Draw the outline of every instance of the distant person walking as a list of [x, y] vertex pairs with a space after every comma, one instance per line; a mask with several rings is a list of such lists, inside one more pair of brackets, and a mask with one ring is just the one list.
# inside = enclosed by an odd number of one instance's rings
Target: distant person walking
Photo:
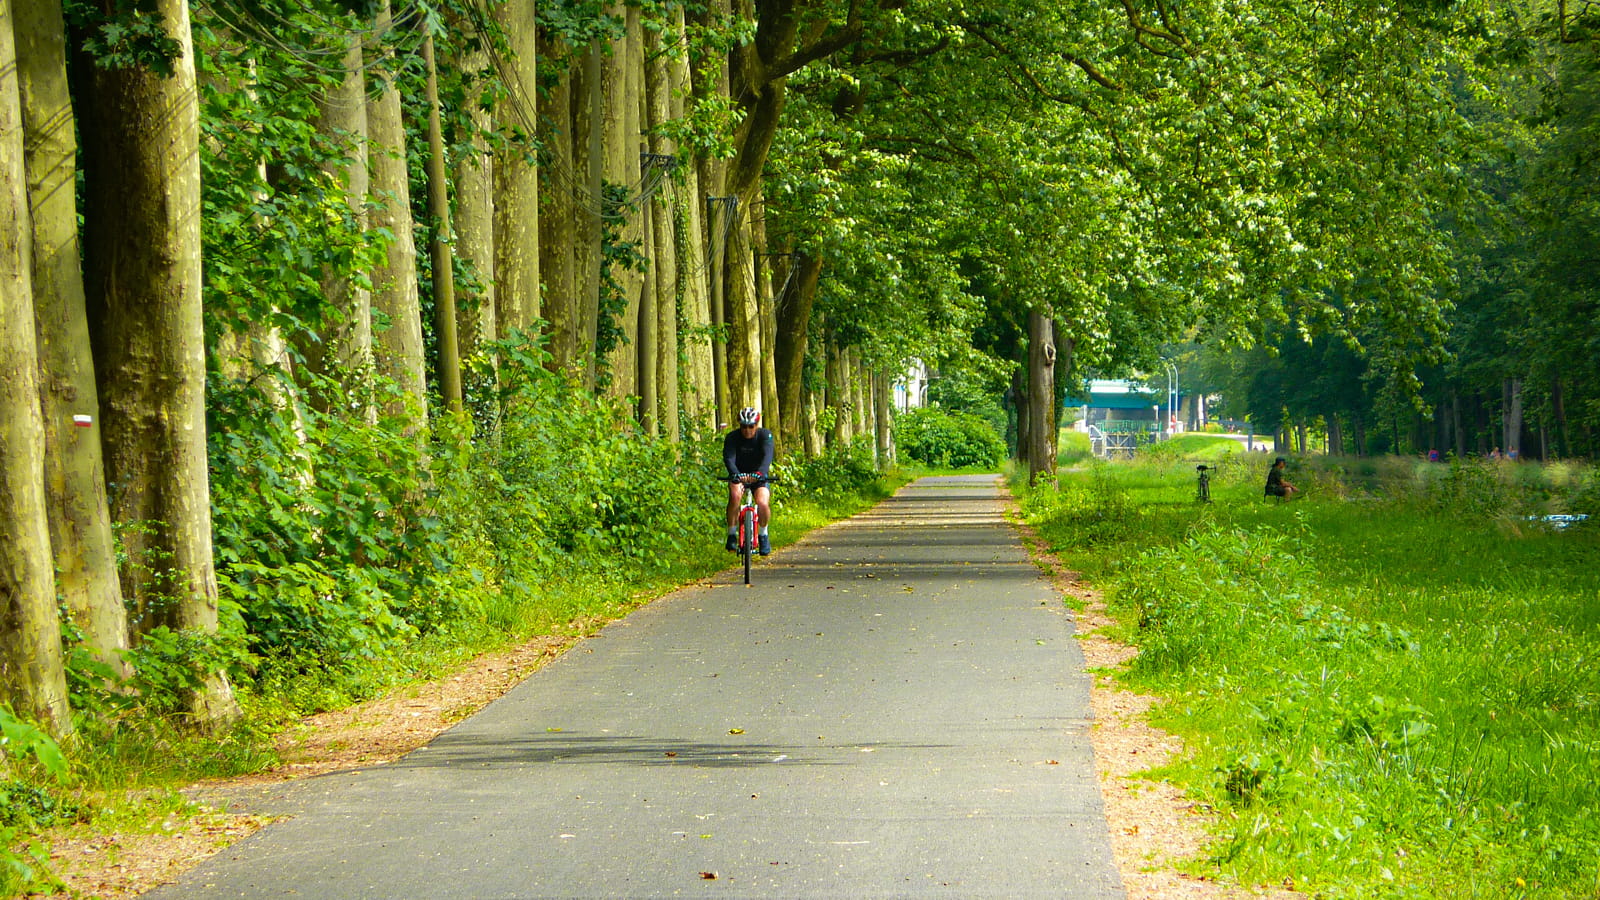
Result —
[[1266, 480], [1265, 493], [1270, 496], [1276, 496], [1291, 500], [1299, 490], [1284, 478], [1284, 472], [1286, 465], [1286, 458], [1278, 457], [1269, 469]]

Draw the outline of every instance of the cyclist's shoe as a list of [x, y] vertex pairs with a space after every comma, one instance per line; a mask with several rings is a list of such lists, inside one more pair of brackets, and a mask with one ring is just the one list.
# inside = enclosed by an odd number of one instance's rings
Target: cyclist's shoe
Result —
[[728, 534], [726, 538], [725, 547], [728, 551], [735, 552], [739, 552], [738, 537], [734, 534]]
[[769, 535], [765, 534], [759, 534], [759, 555], [766, 556], [771, 553], [771, 545]]

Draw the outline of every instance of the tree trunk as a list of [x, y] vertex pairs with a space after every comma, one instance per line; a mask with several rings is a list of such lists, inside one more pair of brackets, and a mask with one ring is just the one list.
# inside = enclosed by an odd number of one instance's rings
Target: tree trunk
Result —
[[1016, 431], [1015, 440], [1016, 460], [1019, 466], [1030, 467], [1031, 472], [1030, 456], [1032, 449], [1030, 424], [1032, 415], [1031, 410], [1029, 379], [1030, 371], [1025, 357], [1012, 371], [1012, 397], [1016, 409], [1015, 424]]
[[824, 392], [823, 404], [829, 420], [826, 443], [829, 448], [842, 448], [848, 441], [848, 414], [844, 393], [843, 351], [835, 345], [831, 326], [827, 334], [824, 350]]
[[716, 413], [719, 425], [731, 423], [735, 392], [730, 381], [729, 359], [730, 331], [726, 309], [726, 278], [728, 239], [735, 210], [731, 208], [735, 202], [731, 198], [715, 197], [710, 200], [710, 251], [710, 308], [713, 326], [717, 333], [712, 342]]
[[673, 190], [676, 183], [677, 143], [659, 131], [674, 117], [671, 99], [673, 61], [666, 56], [660, 32], [652, 30], [647, 33], [645, 48], [649, 145], [652, 161], [646, 183], [656, 185], [650, 196], [653, 252], [652, 272], [656, 309], [656, 362], [657, 406], [662, 435], [675, 443], [681, 439], [680, 415], [679, 340], [680, 295], [679, 252], [674, 224]]
[[781, 437], [780, 446], [788, 445], [800, 436], [801, 429], [799, 412], [802, 404], [804, 366], [808, 348], [808, 325], [814, 304], [823, 261], [820, 255], [802, 252], [792, 262], [792, 276], [785, 280], [785, 287], [775, 302], [777, 322], [775, 327], [774, 368], [779, 407], [793, 412], [784, 418], [785, 432]]
[[1466, 435], [1463, 429], [1462, 403], [1459, 391], [1452, 389], [1451, 394], [1451, 418], [1455, 452], [1458, 458], [1465, 458], [1468, 450]]
[[755, 275], [758, 344], [753, 359], [758, 375], [763, 406], [763, 423], [776, 433], [784, 430], [785, 413], [777, 396], [774, 361], [772, 355], [775, 328], [773, 286], [775, 268], [767, 237], [765, 204], [763, 199], [753, 209], [751, 228], [753, 249], [752, 268]]
[[[567, 54], [569, 67], [547, 92], [538, 92], [538, 109], [541, 121], [552, 125], [540, 134], [549, 161], [550, 190], [544, 191], [538, 224], [539, 269], [544, 281], [541, 309], [549, 322], [551, 365], [555, 370], [583, 374], [584, 320], [583, 282], [578, 276], [578, 250], [588, 245], [587, 228], [580, 222], [577, 192], [586, 179], [581, 173], [574, 136], [585, 137], [583, 132], [575, 130], [575, 105], [587, 95], [579, 93], [575, 100], [574, 87], [580, 87], [581, 61]], [[497, 246], [511, 239], [522, 224], [510, 218], [510, 198], [501, 187], [497, 215]], [[557, 55], [553, 44], [544, 44], [544, 57]], [[509, 161], [502, 161], [496, 183], [502, 179]], [[521, 149], [526, 153], [534, 152], [531, 146]]]
[[[162, 625], [181, 631], [214, 632], [218, 626], [217, 585], [213, 563], [206, 447], [204, 342], [201, 309], [200, 175], [195, 71], [187, 4], [181, 0], [160, 0], [155, 5], [166, 34], [179, 51], [170, 77], [142, 68], [102, 68], [83, 58], [87, 77], [80, 118], [84, 149], [86, 293], [95, 305], [90, 310], [108, 479], [115, 487], [110, 503], [114, 520], [130, 527], [124, 533], [123, 591], [138, 614], [134, 625], [143, 632]], [[195, 719], [208, 725], [231, 719], [237, 712], [229, 683], [215, 671], [186, 702]]]
[[[360, 38], [350, 37], [343, 62], [344, 78], [319, 100], [318, 130], [324, 137], [342, 148], [345, 159], [325, 164], [324, 170], [340, 189], [345, 210], [355, 228], [364, 233], [368, 226], [368, 196], [370, 185], [365, 69]], [[312, 371], [328, 375], [336, 365], [349, 376], [364, 377], [372, 365], [371, 291], [352, 276], [357, 273], [326, 270], [321, 279], [325, 299], [338, 320], [324, 330], [323, 341], [306, 341], [299, 347]], [[318, 405], [325, 409], [328, 403], [319, 401]]]
[[892, 430], [891, 389], [889, 377], [886, 373], [876, 373], [873, 378], [874, 417], [876, 432], [876, 460], [879, 468], [884, 469], [892, 467], [895, 461], [895, 449]]
[[[36, 16], [14, 22], [9, 0], [0, 0], [0, 163], [0, 190], [5, 201], [0, 207], [0, 703], [62, 735], [72, 730], [63, 665], [44, 484], [45, 431], [40, 408], [39, 375], [31, 281], [33, 251], [23, 148], [23, 119], [13, 27], [38, 21]], [[30, 79], [41, 75], [40, 46], [24, 52]]]
[[748, 406], [763, 407], [760, 361], [762, 353], [761, 343], [760, 311], [756, 291], [756, 280], [750, 206], [741, 202], [736, 221], [730, 233], [726, 259], [725, 308], [729, 338], [727, 350], [727, 362], [731, 405], [736, 408]]
[[[416, 262], [416, 251], [411, 211], [402, 104], [391, 70], [392, 54], [386, 49], [378, 49], [379, 59], [369, 74], [378, 85], [376, 95], [368, 96], [368, 118], [371, 143], [370, 165], [373, 191], [379, 205], [372, 211], [372, 228], [388, 231], [392, 238], [386, 249], [385, 261], [373, 274], [373, 310], [386, 321], [374, 327], [375, 360], [378, 373], [394, 381], [410, 399], [414, 409], [392, 408], [391, 414], [410, 420], [410, 427], [420, 432], [426, 425], [426, 374]], [[382, 0], [374, 33], [385, 36], [391, 29], [392, 17], [388, 0]]]
[[[628, 190], [630, 201], [636, 198], [634, 192], [641, 183], [639, 98], [642, 85], [642, 35], [638, 8], [612, 3], [608, 13], [625, 21], [624, 35], [612, 44], [612, 52], [605, 57], [603, 80], [605, 132], [604, 179], [610, 188]], [[640, 309], [645, 274], [625, 265], [611, 265], [610, 273], [626, 304], [617, 320], [621, 336], [608, 355], [611, 379], [608, 393], [619, 398], [635, 395], [639, 391], [638, 352]], [[609, 205], [606, 213], [614, 218], [612, 224], [620, 229], [617, 240], [640, 249], [644, 242], [640, 218], [626, 203]]]
[[[657, 335], [659, 323], [657, 312], [656, 285], [654, 263], [641, 281], [637, 313], [635, 357], [637, 368], [638, 419], [647, 434], [654, 436], [660, 433], [658, 384], [659, 372], [658, 367], [660, 346]], [[644, 258], [654, 261], [656, 253], [653, 197], [641, 196], [639, 203], [642, 217], [642, 244], [640, 251]]]
[[1520, 444], [1523, 427], [1523, 399], [1522, 380], [1518, 378], [1509, 378], [1504, 380], [1504, 423], [1502, 448], [1509, 457], [1515, 459], [1521, 459], [1521, 448]]
[[603, 217], [606, 213], [604, 191], [606, 152], [606, 131], [605, 50], [597, 38], [585, 54], [581, 90], [574, 90], [574, 135], [584, 136], [587, 140], [575, 140], [575, 169], [586, 172], [586, 181], [575, 221], [581, 234], [575, 244], [576, 277], [580, 295], [579, 355], [584, 361], [586, 387], [594, 388], [600, 363], [597, 343], [603, 261]]
[[[684, 379], [681, 389], [684, 417], [693, 434], [714, 431], [718, 424], [712, 339], [708, 332], [712, 324], [707, 270], [705, 208], [702, 198], [699, 166], [683, 166], [683, 182], [673, 218], [677, 256], [677, 293], [681, 307], [680, 319], [688, 330], [679, 337]], [[682, 119], [686, 113], [691, 85], [691, 74], [688, 53], [678, 53], [668, 62], [668, 92], [671, 118]], [[686, 33], [685, 11], [679, 6], [674, 8], [673, 39]]]
[[[540, 203], [539, 174], [534, 157], [538, 110], [538, 40], [533, 1], [496, 4], [493, 13], [504, 34], [508, 49], [499, 72], [506, 94], [497, 105], [500, 130], [510, 137], [493, 160], [495, 194], [493, 208], [494, 274], [496, 327], [503, 336], [513, 331], [531, 332], [544, 312], [542, 298], [544, 222]], [[555, 119], [561, 143], [548, 149], [570, 182], [572, 138], [570, 132], [570, 76], [552, 94], [551, 106], [561, 112]], [[561, 290], [570, 312], [572, 296], [570, 236], [560, 243], [565, 265], [552, 274], [552, 290]], [[566, 204], [553, 204], [560, 227], [570, 227], [571, 193], [566, 191]], [[575, 356], [569, 344], [567, 357], [556, 361], [564, 368], [571, 365]], [[459, 225], [465, 241], [466, 223]]]
[[[497, 209], [494, 201], [498, 167], [482, 136], [493, 126], [491, 114], [476, 100], [483, 89], [488, 61], [481, 50], [471, 52], [462, 64], [467, 83], [467, 114], [473, 134], [469, 134], [455, 167], [456, 205], [455, 226], [457, 254], [476, 276], [476, 292], [458, 297], [457, 340], [464, 356], [475, 356], [481, 352], [484, 342], [494, 340], [498, 334], [497, 281], [499, 277], [495, 243]], [[532, 262], [537, 266], [537, 208], [532, 219], [523, 221], [505, 233], [507, 253], [523, 263], [529, 258], [528, 243], [533, 243]], [[517, 155], [519, 148], [509, 147], [504, 155], [515, 165], [530, 169]], [[523, 186], [514, 177], [501, 179], [507, 191], [518, 192]], [[496, 9], [505, 12], [507, 5]]]
[[462, 381], [459, 346], [456, 325], [457, 312], [455, 299], [450, 208], [433, 36], [429, 34], [423, 39], [422, 52], [426, 75], [427, 130], [429, 150], [426, 167], [429, 215], [430, 258], [435, 311], [435, 336], [437, 347], [437, 364], [440, 393], [447, 409], [459, 415], [463, 410]]
[[1568, 455], [1572, 453], [1572, 446], [1568, 430], [1568, 424], [1565, 406], [1563, 383], [1562, 378], [1554, 378], [1551, 385], [1551, 396], [1552, 414], [1556, 428], [1556, 448], [1555, 452], [1556, 456]]
[[[121, 652], [128, 647], [126, 615], [116, 568], [99, 437], [98, 403], [80, 260], [75, 180], [77, 165], [74, 120], [67, 80], [62, 6], [54, 0], [12, 0], [32, 237], [31, 287], [43, 414], [44, 482], [55, 571], [55, 587], [91, 652], [120, 678], [130, 673]], [[74, 416], [91, 417], [86, 427], [76, 427]]]
[[825, 446], [820, 426], [818, 411], [824, 404], [824, 399], [817, 391], [803, 388], [804, 398], [804, 425], [803, 440], [805, 453], [808, 458], [816, 458], [822, 453]]
[[1039, 310], [1029, 310], [1029, 350], [1028, 359], [1029, 381], [1028, 436], [1029, 446], [1028, 459], [1030, 484], [1037, 484], [1041, 479], [1053, 480], [1055, 476], [1055, 419], [1053, 407], [1055, 363], [1054, 322]]
[[874, 428], [872, 418], [874, 409], [870, 391], [871, 372], [861, 360], [863, 354], [859, 347], [851, 353], [852, 382], [855, 414], [855, 432], [859, 437], [871, 434]]

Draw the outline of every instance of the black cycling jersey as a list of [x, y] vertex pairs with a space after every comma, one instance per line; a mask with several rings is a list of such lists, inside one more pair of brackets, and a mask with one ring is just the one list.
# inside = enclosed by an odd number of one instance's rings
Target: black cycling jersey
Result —
[[730, 478], [742, 474], [768, 474], [774, 457], [774, 437], [771, 431], [759, 427], [751, 438], [746, 439], [739, 428], [726, 435], [723, 449], [724, 459]]

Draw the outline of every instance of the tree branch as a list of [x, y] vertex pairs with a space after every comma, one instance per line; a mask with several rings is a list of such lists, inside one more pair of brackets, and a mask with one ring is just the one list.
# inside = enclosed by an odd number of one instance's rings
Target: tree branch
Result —
[[808, 46], [800, 48], [785, 58], [774, 62], [766, 72], [766, 81], [777, 80], [795, 72], [812, 62], [826, 58], [859, 40], [862, 32], [861, 24], [857, 21], [830, 36], [818, 40]]
[[[1175, 30], [1160, 28], [1146, 24], [1132, 4], [1132, 0], [1121, 0], [1129, 25], [1139, 35], [1157, 38], [1165, 41], [1180, 49], [1187, 49], [1189, 44], [1188, 40]], [[1163, 22], [1170, 26], [1169, 15], [1164, 5], [1158, 4]], [[1153, 52], [1160, 53], [1140, 39], [1140, 44]]]
[[[1039, 95], [1055, 102], [1081, 106], [1082, 100], [1057, 93], [1045, 87], [1029, 67], [1007, 46], [987, 31], [982, 24], [974, 21], [960, 22], [960, 27], [984, 41], [1015, 65], [1025, 79]], [[1063, 55], [1064, 59], [1079, 68], [1095, 82], [1108, 90], [1121, 91], [1123, 87], [1099, 71], [1093, 64], [1080, 58]]]

